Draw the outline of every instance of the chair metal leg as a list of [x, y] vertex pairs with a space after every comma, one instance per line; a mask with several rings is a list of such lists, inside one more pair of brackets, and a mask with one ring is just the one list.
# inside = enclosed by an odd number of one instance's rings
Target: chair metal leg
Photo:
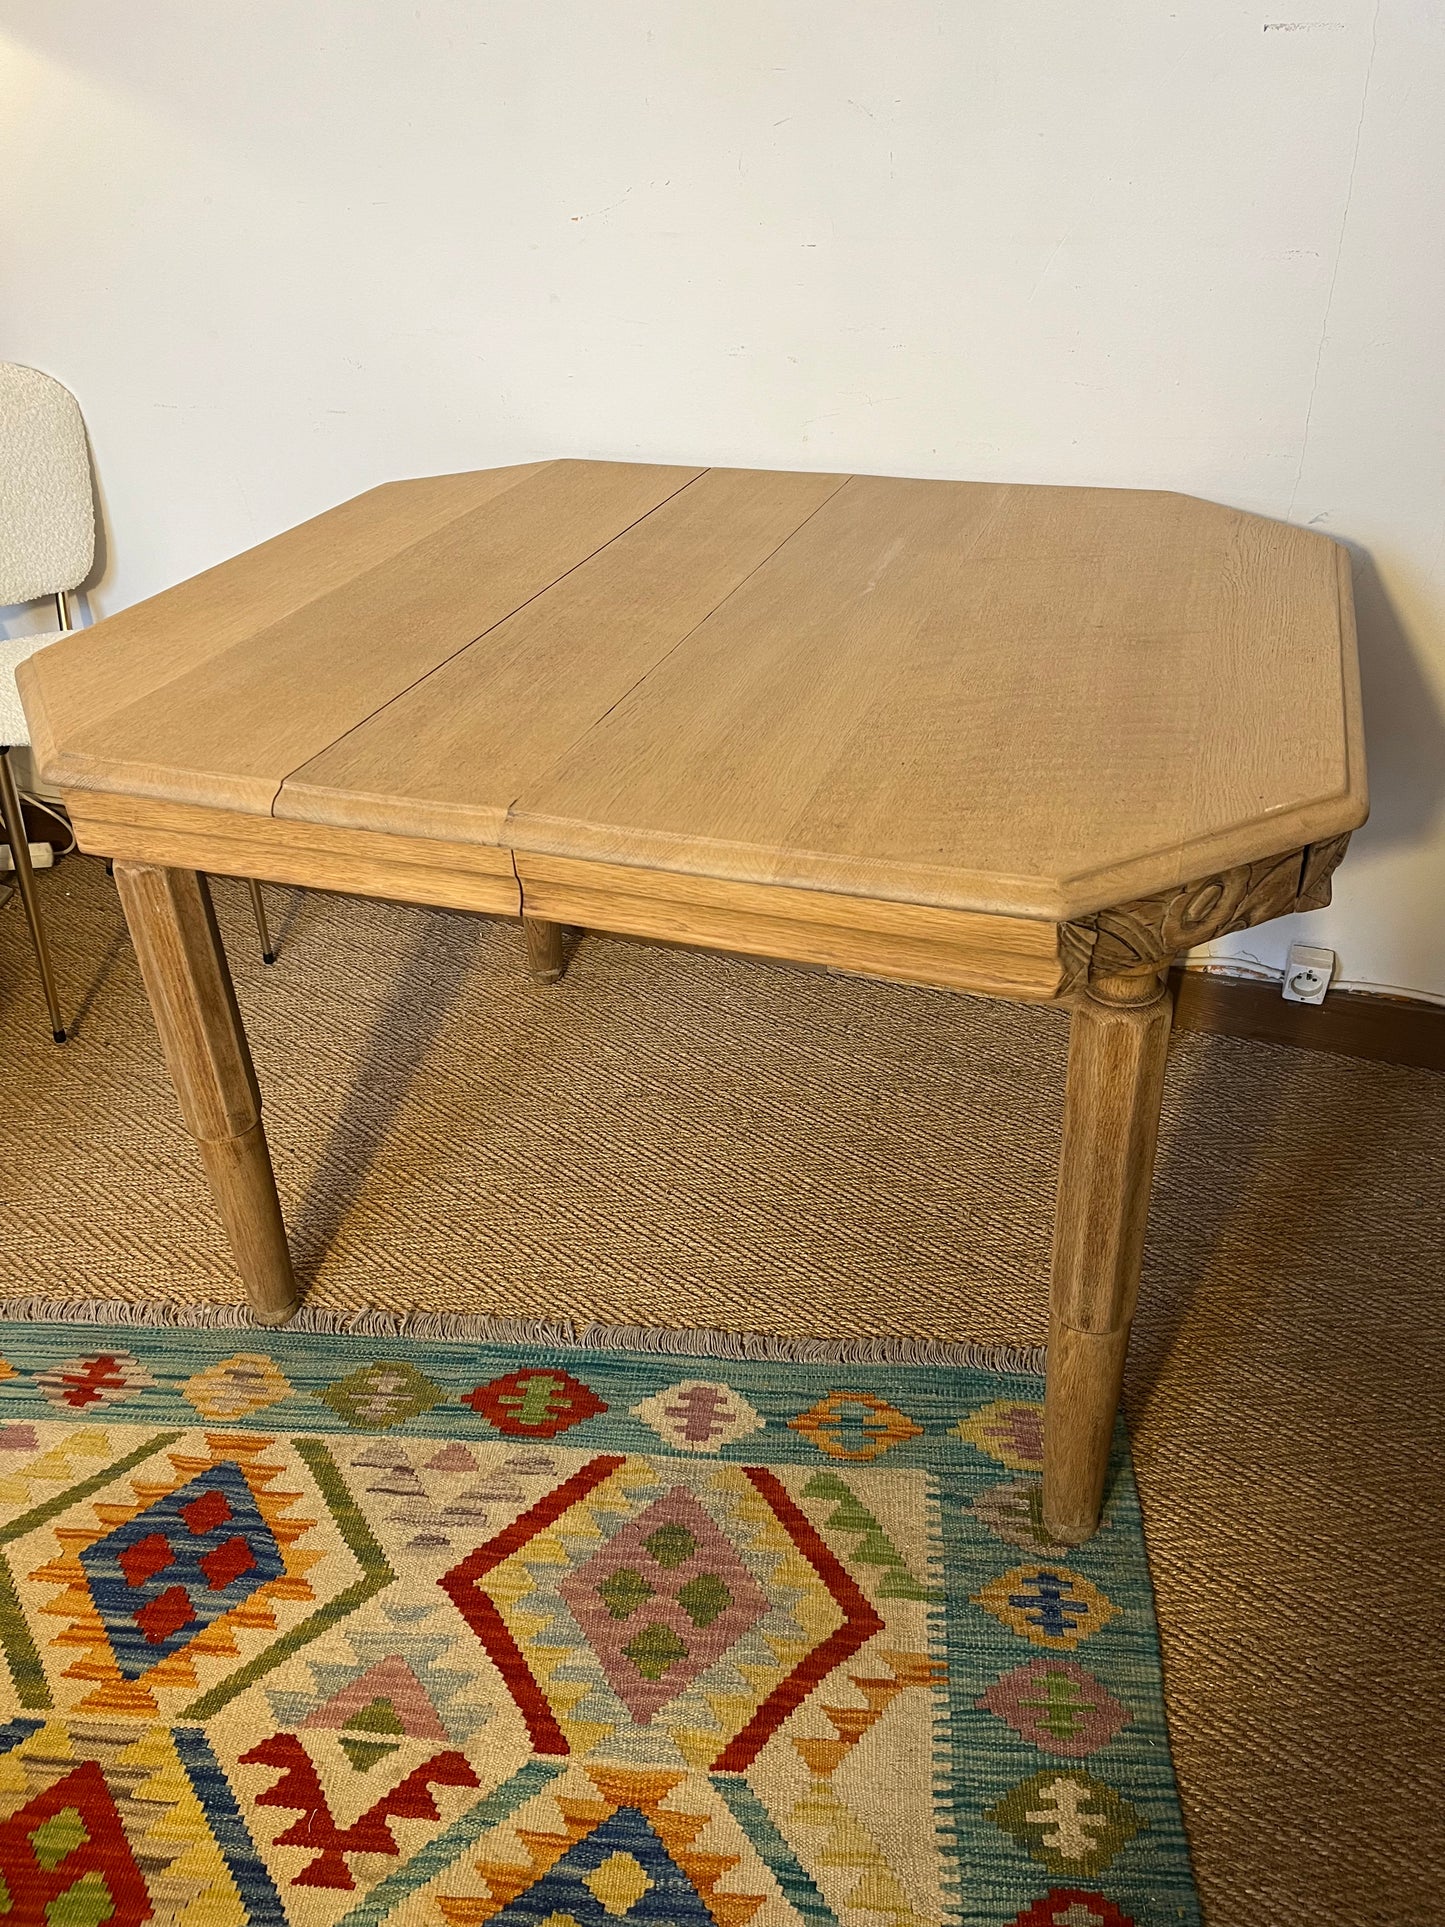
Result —
[[274, 964], [276, 960], [270, 937], [265, 907], [260, 885], [255, 879], [248, 879], [248, 887], [260, 942], [263, 962], [268, 965]]
[[66, 1035], [39, 907], [21, 801], [9, 757], [8, 746], [0, 746], [0, 816], [12, 854], [15, 878], [32, 936], [41, 980], [52, 1024], [52, 1034], [57, 1043], [66, 1042]]

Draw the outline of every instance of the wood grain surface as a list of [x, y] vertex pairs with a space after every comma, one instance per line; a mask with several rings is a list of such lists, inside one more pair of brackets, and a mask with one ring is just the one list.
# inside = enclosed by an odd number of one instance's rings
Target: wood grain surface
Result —
[[545, 772], [843, 486], [840, 476], [712, 470], [682, 489], [559, 582], [289, 777], [275, 802], [277, 816], [487, 843], [506, 843], [508, 810], [519, 792]]
[[346, 830], [587, 860], [635, 869], [1042, 920], [1073, 919], [1345, 833], [1364, 819], [1366, 804], [1348, 558], [1330, 538], [1175, 494], [558, 462], [388, 486], [32, 658], [21, 674], [45, 774], [69, 794], [103, 791]]
[[835, 893], [689, 876], [670, 872], [519, 852], [515, 861], [526, 912], [560, 923], [755, 956], [776, 958], [895, 981], [921, 983], [1027, 1001], [1053, 1001], [1069, 986], [1059, 927], [1049, 922], [847, 896]]
[[1173, 495], [857, 478], [839, 492], [722, 607], [516, 802], [506, 833], [514, 848], [1007, 914], [1072, 916], [1352, 827], [1365, 810], [1336, 545], [1325, 538]]
[[261, 1098], [206, 880], [192, 871], [120, 862], [114, 876], [185, 1125], [196, 1141], [253, 1313], [264, 1324], [283, 1324], [294, 1314], [299, 1300], [261, 1115]]
[[102, 791], [76, 789], [64, 795], [80, 849], [86, 853], [368, 897], [516, 917], [521, 913], [521, 897], [512, 858], [505, 849], [288, 821], [242, 811], [214, 809]]
[[53, 644], [19, 676], [37, 760], [59, 786], [68, 770], [98, 785], [110, 778], [101, 743], [84, 763], [76, 744], [110, 716], [285, 619], [533, 474], [543, 465], [534, 465], [384, 484], [151, 597]]
[[[64, 788], [93, 779], [102, 786], [173, 800], [268, 813], [286, 776], [556, 581], [692, 479], [696, 470], [599, 463], [552, 463], [350, 574], [325, 594], [301, 601], [289, 612], [192, 664], [188, 629], [172, 653], [174, 616], [157, 597], [150, 636], [138, 645], [152, 664], [167, 659], [167, 677], [88, 728], [67, 733], [44, 758], [46, 775]], [[108, 659], [107, 624], [88, 632], [93, 663]], [[215, 572], [213, 594], [225, 600], [225, 570]]]
[[1130, 1331], [1139, 1287], [1172, 1011], [1165, 980], [1156, 977], [1104, 980], [1077, 998], [1072, 1018], [1051, 1271], [1049, 1361], [1045, 1413], [1043, 1507], [1049, 1535], [1070, 1544], [1085, 1541], [1097, 1529]]

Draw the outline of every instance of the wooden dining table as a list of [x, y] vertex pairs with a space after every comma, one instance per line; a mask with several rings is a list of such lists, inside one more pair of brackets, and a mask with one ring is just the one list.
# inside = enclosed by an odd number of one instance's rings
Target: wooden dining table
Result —
[[1227, 932], [1328, 902], [1330, 875], [1367, 810], [1349, 557], [1325, 535], [1174, 493], [562, 460], [385, 484], [46, 649], [19, 670], [41, 775], [64, 796], [81, 850], [110, 857], [175, 1087], [257, 1319], [284, 1324], [298, 1303], [250, 1056], [204, 878], [210, 872], [521, 919], [535, 974], [557, 976], [566, 925], [696, 945], [1072, 1011], [1052, 1273], [1045, 1427], [1044, 1518], [1058, 1540], [1087, 1539], [1098, 1519], [1141, 1264], [1171, 1012], [1166, 972], [1179, 954]]

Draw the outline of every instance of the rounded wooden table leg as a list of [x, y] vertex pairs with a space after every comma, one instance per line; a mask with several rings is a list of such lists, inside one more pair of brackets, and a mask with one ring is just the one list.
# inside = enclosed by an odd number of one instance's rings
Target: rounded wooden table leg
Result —
[[1098, 981], [1081, 994], [1073, 1013], [1051, 1284], [1051, 1321], [1044, 1436], [1044, 1518], [1050, 1534], [1066, 1544], [1085, 1541], [1097, 1527], [1140, 1272], [1171, 1018], [1171, 1004], [1163, 974]]
[[563, 936], [562, 925], [524, 915], [523, 922], [529, 968], [534, 981], [545, 984], [555, 983], [561, 978], [564, 969]]
[[268, 1325], [284, 1324], [297, 1309], [298, 1297], [261, 1117], [260, 1095], [205, 879], [196, 872], [116, 861], [114, 874], [167, 1062], [187, 1126], [198, 1142], [213, 1194], [255, 1318]]

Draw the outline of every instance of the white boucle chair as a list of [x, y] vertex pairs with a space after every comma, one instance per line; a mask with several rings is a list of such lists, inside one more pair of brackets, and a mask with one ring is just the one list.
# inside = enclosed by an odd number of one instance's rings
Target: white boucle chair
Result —
[[28, 728], [15, 681], [17, 664], [71, 628], [67, 594], [89, 575], [94, 555], [93, 499], [85, 429], [77, 402], [65, 387], [37, 369], [0, 362], [0, 607], [54, 596], [60, 631], [0, 639], [0, 815], [34, 944], [55, 1040], [65, 1042], [65, 1031], [39, 909], [21, 802], [8, 752], [11, 746], [29, 744]]
[[[0, 607], [54, 597], [59, 630], [0, 639], [0, 817], [33, 940], [55, 1041], [62, 1044], [66, 1036], [39, 908], [21, 802], [8, 752], [12, 746], [29, 745], [30, 737], [14, 674], [19, 662], [62, 637], [72, 626], [67, 596], [89, 575], [94, 556], [93, 496], [86, 434], [78, 402], [62, 384], [34, 368], [0, 361]], [[249, 883], [265, 962], [274, 960], [258, 884]]]

